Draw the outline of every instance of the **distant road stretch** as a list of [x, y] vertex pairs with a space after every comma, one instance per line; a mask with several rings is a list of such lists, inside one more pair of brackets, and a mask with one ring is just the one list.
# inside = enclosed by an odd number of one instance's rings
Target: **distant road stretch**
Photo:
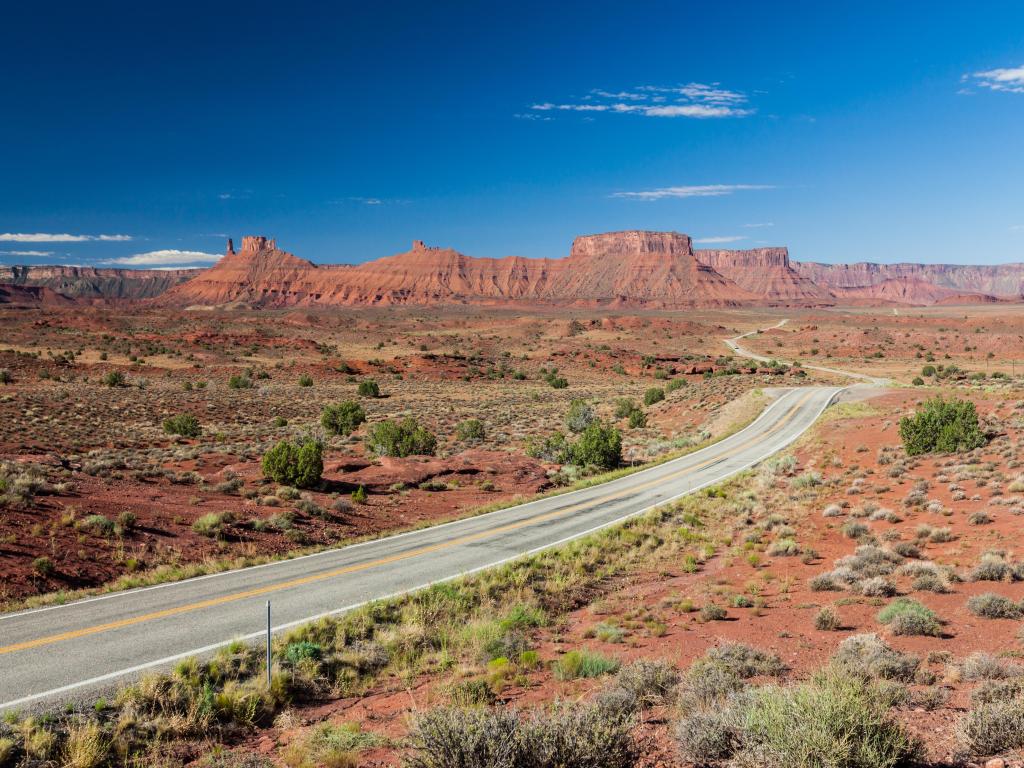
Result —
[[162, 585], [84, 599], [65, 605], [0, 615], [0, 710], [84, 699], [151, 668], [164, 667], [181, 658], [207, 653], [233, 640], [258, 638], [265, 625], [265, 601], [272, 600], [275, 631], [482, 569], [576, 538], [727, 478], [781, 450], [804, 432], [830, 403], [840, 387], [801, 387], [786, 391], [747, 428], [715, 444], [678, 459], [597, 486], [450, 523], [289, 560]]

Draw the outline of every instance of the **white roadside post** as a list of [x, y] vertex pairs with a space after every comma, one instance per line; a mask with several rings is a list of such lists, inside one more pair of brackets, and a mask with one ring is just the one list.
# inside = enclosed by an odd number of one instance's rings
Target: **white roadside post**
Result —
[[266, 604], [266, 672], [268, 691], [272, 686], [272, 658], [271, 635], [271, 602], [268, 600]]

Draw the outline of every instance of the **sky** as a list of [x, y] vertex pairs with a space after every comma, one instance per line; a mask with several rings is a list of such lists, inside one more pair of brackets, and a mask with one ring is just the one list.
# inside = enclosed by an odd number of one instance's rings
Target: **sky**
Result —
[[225, 238], [264, 233], [295, 254], [319, 263], [358, 262], [406, 251], [414, 238], [477, 256], [562, 257], [577, 235], [625, 229], [674, 230], [692, 235], [698, 247], [746, 248], [785, 244], [794, 260], [975, 263], [1024, 261], [1024, 4], [1017, 2], [586, 2], [244, 2], [16, 3], [5, 8], [0, 73], [0, 263], [162, 267], [208, 265], [224, 250]]

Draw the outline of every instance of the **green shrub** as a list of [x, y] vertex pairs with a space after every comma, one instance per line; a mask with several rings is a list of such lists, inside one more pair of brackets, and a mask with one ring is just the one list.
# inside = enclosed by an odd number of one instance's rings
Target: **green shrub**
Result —
[[840, 621], [837, 613], [831, 608], [825, 607], [818, 612], [815, 618], [815, 628], [822, 631], [834, 631], [840, 628]]
[[570, 463], [580, 466], [594, 466], [604, 469], [611, 469], [617, 467], [621, 461], [621, 451], [622, 447], [621, 434], [617, 428], [612, 425], [605, 425], [598, 420], [589, 424], [579, 437], [570, 447], [568, 458]]
[[580, 678], [592, 678], [616, 672], [619, 668], [620, 664], [617, 660], [609, 658], [599, 653], [582, 650], [573, 650], [562, 655], [556, 662], [554, 666], [555, 677], [560, 680], [570, 680]]
[[922, 604], [910, 598], [898, 598], [878, 612], [877, 619], [880, 623], [888, 625], [893, 634], [900, 635], [912, 635], [939, 636], [941, 632], [941, 626], [935, 613]]
[[934, 452], [957, 452], [971, 450], [985, 444], [985, 438], [979, 427], [976, 409], [973, 403], [961, 399], [943, 400], [940, 396], [925, 402], [921, 409], [913, 416], [903, 417], [900, 421], [899, 432], [908, 456]]
[[126, 385], [126, 380], [124, 374], [120, 371], [115, 370], [107, 373], [102, 380], [104, 385], [111, 387], [120, 387]]
[[349, 400], [340, 403], [326, 406], [321, 414], [321, 425], [329, 434], [336, 435], [348, 436], [367, 420], [364, 409], [357, 401]]
[[647, 426], [647, 416], [642, 410], [638, 409], [630, 412], [628, 419], [628, 424], [630, 428], [643, 428]]
[[34, 559], [32, 563], [32, 568], [34, 572], [41, 576], [46, 577], [52, 575], [56, 569], [51, 559], [45, 556], [41, 556]]
[[936, 369], [934, 366], [929, 364], [924, 366], [921, 371], [921, 375], [925, 377], [931, 377], [936, 375]]
[[530, 457], [550, 462], [566, 463], [568, 459], [568, 452], [571, 446], [563, 432], [556, 432], [542, 439], [532, 438], [528, 439], [525, 449], [526, 454]]
[[646, 390], [643, 400], [645, 406], [650, 406], [665, 399], [665, 393], [664, 388], [654, 387]]
[[686, 386], [687, 386], [687, 382], [683, 379], [672, 379], [666, 383], [665, 387], [666, 393], [670, 393]]
[[840, 645], [832, 659], [832, 665], [848, 674], [868, 679], [880, 679], [912, 683], [921, 661], [917, 657], [899, 652], [889, 646], [875, 634], [861, 634], [848, 637]]
[[628, 398], [618, 398], [615, 402], [615, 407], [614, 412], [615, 418], [627, 418], [635, 411], [639, 410], [639, 406], [632, 400]]
[[595, 420], [596, 417], [592, 406], [583, 400], [577, 399], [572, 401], [568, 412], [566, 416], [566, 425], [570, 432], [577, 434], [584, 432]]
[[192, 414], [184, 413], [164, 419], [162, 427], [165, 433], [175, 435], [193, 438], [198, 437], [201, 433], [202, 429], [196, 417]]
[[247, 375], [243, 374], [234, 374], [229, 378], [228, 387], [232, 389], [248, 389], [253, 388], [254, 385], [251, 378]]
[[303, 374], [299, 377], [298, 384], [301, 387], [312, 387], [314, 382], [312, 376], [308, 374]]
[[1024, 747], [1024, 701], [1019, 699], [981, 703], [972, 708], [961, 720], [958, 727], [958, 740], [968, 755], [982, 757], [1004, 753]]
[[923, 379], [920, 377], [914, 377], [912, 380], [912, 384], [915, 386], [921, 386], [925, 383]]
[[223, 534], [224, 528], [233, 521], [233, 515], [229, 512], [222, 512], [220, 513], [209, 513], [198, 518], [193, 522], [192, 529], [198, 534], [212, 538], [218, 538]]
[[380, 397], [380, 391], [379, 386], [375, 380], [364, 380], [358, 383], [357, 392], [360, 397], [375, 398]]
[[458, 439], [463, 442], [480, 441], [485, 438], [485, 428], [482, 421], [476, 418], [472, 418], [461, 422], [456, 426], [456, 435]]
[[311, 437], [307, 437], [294, 442], [286, 439], [280, 441], [263, 456], [262, 469], [264, 476], [275, 482], [301, 488], [309, 488], [318, 484], [321, 478], [323, 469], [323, 443]]
[[360, 485], [357, 489], [352, 492], [351, 499], [353, 503], [364, 504], [367, 502], [368, 496], [367, 492], [364, 486]]
[[0, 383], [5, 385], [14, 383], [14, 380], [12, 373], [7, 369], [0, 369]]
[[412, 455], [433, 455], [436, 449], [437, 441], [436, 437], [413, 417], [408, 417], [400, 421], [387, 420], [374, 424], [369, 428], [366, 443], [369, 451], [379, 456], [404, 457]]

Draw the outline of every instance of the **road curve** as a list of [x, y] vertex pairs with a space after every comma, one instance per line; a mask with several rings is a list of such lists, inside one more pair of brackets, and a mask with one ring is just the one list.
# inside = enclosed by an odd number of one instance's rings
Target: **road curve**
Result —
[[[750, 331], [728, 339], [724, 339], [724, 343], [729, 347], [732, 352], [742, 357], [765, 363], [770, 362], [772, 358], [754, 352], [740, 345], [740, 340], [760, 333], [764, 331], [780, 328], [788, 322], [787, 318], [774, 325], [767, 328]], [[891, 384], [891, 380], [883, 377], [877, 377], [862, 373], [804, 363], [801, 363], [802, 368], [853, 378], [875, 386], [887, 386]]]
[[0, 615], [0, 710], [85, 699], [149, 668], [164, 667], [183, 657], [205, 654], [233, 640], [257, 638], [265, 628], [265, 601], [272, 600], [275, 632], [318, 618], [493, 566], [592, 532], [724, 479], [781, 450], [805, 431], [840, 391], [840, 387], [801, 387], [784, 392], [747, 428], [715, 444], [678, 459], [600, 485], [445, 524], [281, 562], [81, 600], [69, 604]]

